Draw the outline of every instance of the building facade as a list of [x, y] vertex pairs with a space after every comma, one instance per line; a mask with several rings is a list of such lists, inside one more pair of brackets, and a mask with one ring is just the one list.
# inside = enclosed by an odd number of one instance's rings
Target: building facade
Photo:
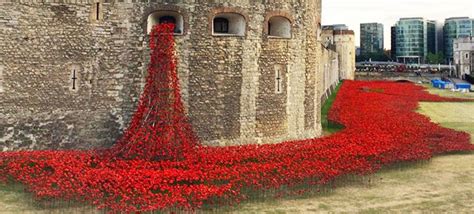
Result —
[[434, 21], [426, 20], [422, 18], [402, 18], [395, 24], [396, 30], [396, 39], [395, 43], [396, 45], [396, 57], [398, 62], [409, 63], [424, 63], [429, 52], [430, 53], [436, 53], [437, 49], [436, 47], [437, 43], [436, 22]]
[[474, 36], [474, 19], [467, 17], [452, 17], [454, 18], [449, 18], [445, 20], [443, 31], [444, 43], [444, 54], [447, 62], [453, 62], [454, 58], [453, 52], [453, 48], [454, 40], [458, 38], [463, 38], [467, 37]]
[[383, 53], [384, 47], [384, 32], [383, 25], [380, 23], [361, 23], [360, 26], [360, 41], [361, 53], [362, 55], [366, 54], [375, 53]]
[[321, 81], [322, 83], [323, 93], [321, 99], [322, 103], [328, 98], [332, 91], [342, 79], [355, 80], [355, 59], [356, 55], [355, 38], [354, 30], [350, 30], [347, 26], [339, 24], [340, 25], [331, 25], [323, 26], [321, 37], [322, 45], [320, 69], [323, 73]]
[[396, 46], [397, 48], [396, 38], [397, 34], [397, 30], [396, 26], [392, 26], [391, 29], [391, 53], [390, 51], [391, 55], [391, 60], [396, 59], [397, 54], [396, 50], [397, 50]]
[[474, 75], [474, 37], [470, 36], [472, 37], [466, 37], [458, 38], [453, 40], [453, 55], [454, 63], [456, 67], [456, 76], [464, 79], [466, 74], [470, 75]]
[[[158, 1], [106, 0], [64, 0], [59, 3], [53, 0], [45, 0], [40, 2], [2, 1], [0, 9], [0, 41], [0, 150], [39, 149], [83, 149], [110, 146], [128, 125], [143, 87], [150, 53], [148, 46], [149, 32], [154, 24], [172, 20], [176, 24], [175, 37], [178, 72], [185, 107], [195, 131], [203, 143], [210, 145], [231, 145], [253, 143], [268, 143], [316, 137], [321, 135], [320, 112], [321, 104], [320, 99], [325, 90], [322, 80], [324, 74], [321, 68], [325, 64], [335, 65], [336, 52], [326, 48], [321, 40], [321, 0], [274, 1], [258, 0], [236, 1], [232, 0], [210, 1], [183, 0], [179, 1], [163, 0]], [[352, 72], [346, 70], [343, 78], [354, 78], [347, 75]], [[322, 62], [325, 57], [331, 62]], [[329, 71], [339, 71], [333, 67]]]
[[336, 52], [338, 59], [339, 68], [338, 71], [339, 79], [346, 79], [353, 80], [355, 76], [355, 60], [356, 56], [355, 37], [354, 31], [349, 29], [347, 26], [341, 28], [341, 25], [328, 25], [323, 27], [322, 31], [323, 43], [327, 48]]

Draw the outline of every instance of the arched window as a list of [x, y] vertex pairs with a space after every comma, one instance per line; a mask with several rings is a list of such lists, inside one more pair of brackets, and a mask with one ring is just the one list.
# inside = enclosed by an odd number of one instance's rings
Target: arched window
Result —
[[214, 30], [215, 33], [229, 33], [229, 20], [225, 18], [215, 18], [213, 22]]
[[291, 38], [291, 24], [290, 20], [285, 17], [281, 16], [272, 16], [268, 21], [268, 35], [272, 37], [285, 38]]
[[244, 17], [240, 14], [236, 13], [218, 13], [213, 19], [212, 23], [213, 35], [217, 36], [222, 35], [226, 35], [243, 36], [245, 35], [246, 27], [246, 21]]
[[169, 23], [173, 23], [175, 24], [175, 28], [174, 33], [178, 35], [182, 35], [184, 31], [184, 21], [183, 17], [180, 13], [173, 11], [158, 11], [153, 13], [152, 13], [148, 16], [147, 25], [147, 33], [150, 34], [152, 29], [154, 25], [158, 24]]

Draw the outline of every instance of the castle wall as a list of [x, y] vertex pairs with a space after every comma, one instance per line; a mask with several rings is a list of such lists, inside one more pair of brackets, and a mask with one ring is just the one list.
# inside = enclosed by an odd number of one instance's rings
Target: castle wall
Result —
[[340, 81], [340, 72], [339, 55], [335, 50], [327, 49], [322, 45], [320, 46], [321, 52], [321, 63], [318, 68], [322, 71], [320, 89], [322, 91], [320, 100], [323, 104], [333, 91], [337, 85]]
[[[119, 137], [131, 118], [143, 87], [149, 55], [147, 29], [148, 14], [157, 11], [171, 11], [180, 13], [183, 17], [183, 34], [175, 36], [178, 68], [184, 102], [194, 128], [203, 142], [210, 145], [223, 145], [253, 143], [267, 143], [320, 136], [320, 121], [321, 71], [318, 72], [320, 51], [315, 27], [320, 23], [320, 1], [285, 0], [230, 0], [208, 1], [186, 0], [177, 1], [165, 0], [142, 3], [132, 3], [128, 0], [120, 1], [66, 0], [54, 1], [43, 1], [3, 2], [0, 8], [0, 50], [0, 150], [39, 149], [81, 149], [109, 146]], [[237, 13], [246, 18], [245, 36], [217, 36], [212, 34], [212, 17], [223, 12]], [[272, 38], [267, 35], [266, 22], [273, 15], [287, 17], [291, 22], [292, 38]], [[277, 81], [281, 81], [281, 91], [277, 92]]]
[[334, 31], [334, 38], [336, 47], [336, 51], [339, 55], [340, 67], [339, 65], [340, 75], [341, 79], [355, 80], [355, 68], [356, 70], [355, 64], [356, 60], [355, 59], [356, 56], [355, 51], [355, 36], [353, 30], [345, 30], [341, 31]]

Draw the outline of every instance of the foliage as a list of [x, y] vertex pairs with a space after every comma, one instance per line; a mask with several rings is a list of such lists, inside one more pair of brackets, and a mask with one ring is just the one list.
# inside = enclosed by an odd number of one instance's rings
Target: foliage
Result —
[[361, 53], [361, 55], [355, 57], [357, 62], [368, 61], [387, 61], [391, 60], [390, 53], [385, 51], [378, 51], [380, 52], [368, 53]]
[[[171, 50], [157, 50], [161, 47], [171, 48], [171, 44], [161, 46], [161, 42], [171, 42], [171, 26], [161, 26], [154, 29], [153, 37], [158, 35], [158, 43], [151, 42], [153, 53], [146, 86], [133, 120], [123, 138], [113, 148], [103, 151], [24, 151], [0, 153], [0, 182], [7, 183], [12, 181], [22, 183], [39, 199], [57, 199], [87, 202], [113, 211], [136, 212], [173, 208], [194, 209], [206, 204], [223, 204], [236, 203], [247, 198], [246, 190], [263, 191], [273, 188], [276, 197], [282, 194], [279, 190], [296, 186], [325, 184], [339, 177], [347, 175], [360, 175], [372, 173], [383, 166], [406, 161], [426, 160], [437, 154], [449, 152], [474, 150], [467, 133], [447, 129], [430, 122], [428, 118], [414, 112], [420, 101], [466, 101], [461, 99], [443, 98], [428, 94], [419, 85], [398, 83], [345, 81], [341, 88], [329, 113], [328, 119], [346, 126], [344, 130], [325, 138], [283, 142], [278, 144], [233, 146], [229, 147], [205, 147], [199, 145], [183, 112], [179, 95], [179, 87], [173, 66]], [[157, 71], [153, 59], [156, 54], [167, 60], [157, 62], [170, 65], [159, 65]], [[168, 93], [159, 93], [164, 89], [173, 91]], [[155, 121], [148, 119], [151, 113]]]
[[430, 52], [430, 53], [427, 54], [427, 63], [430, 64], [442, 64], [444, 61], [444, 56], [442, 52], [438, 52], [435, 54]]

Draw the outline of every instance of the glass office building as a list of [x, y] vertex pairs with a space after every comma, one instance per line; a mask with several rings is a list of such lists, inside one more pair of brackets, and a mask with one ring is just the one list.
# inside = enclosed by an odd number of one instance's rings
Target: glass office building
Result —
[[392, 59], [396, 59], [396, 34], [397, 34], [396, 30], [396, 26], [392, 26], [391, 29], [391, 57]]
[[363, 23], [361, 24], [360, 25], [360, 42], [361, 54], [376, 53], [378, 53], [383, 52], [384, 48], [384, 36], [383, 25], [379, 23]]
[[437, 53], [436, 43], [437, 45], [436, 23], [435, 21], [427, 20], [420, 18], [402, 18], [395, 24], [396, 32], [396, 36], [395, 40], [396, 48], [396, 58], [398, 62], [409, 63], [424, 63], [426, 60], [426, 56], [430, 53]]
[[445, 20], [444, 29], [443, 28], [444, 34], [443, 32], [444, 40], [444, 54], [447, 62], [453, 62], [453, 40], [457, 38], [462, 38], [469, 37], [474, 34], [474, 19], [470, 19], [469, 17], [455, 17], [453, 18], [449, 18]]

